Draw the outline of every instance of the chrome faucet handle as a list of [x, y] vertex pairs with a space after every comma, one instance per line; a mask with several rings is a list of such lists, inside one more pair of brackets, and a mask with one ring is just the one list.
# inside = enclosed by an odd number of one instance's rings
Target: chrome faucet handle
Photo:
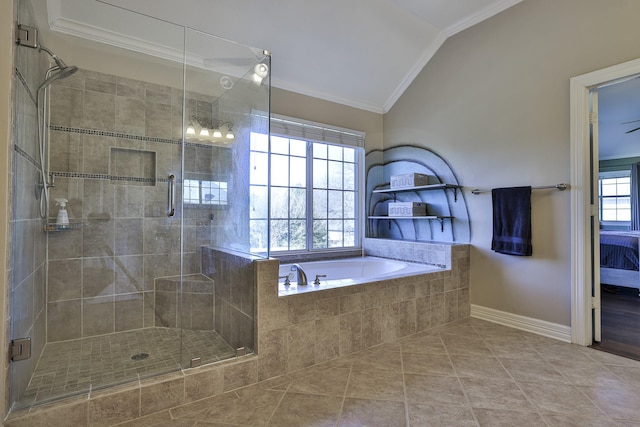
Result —
[[314, 280], [313, 284], [315, 285], [319, 285], [320, 283], [320, 282], [319, 278], [322, 277], [322, 278], [327, 277], [326, 273], [325, 275], [316, 274], [315, 280]]
[[284, 276], [280, 276], [279, 279], [285, 279], [284, 284], [285, 286], [289, 286], [290, 284], [290, 279], [292, 274], [291, 273], [289, 274]]

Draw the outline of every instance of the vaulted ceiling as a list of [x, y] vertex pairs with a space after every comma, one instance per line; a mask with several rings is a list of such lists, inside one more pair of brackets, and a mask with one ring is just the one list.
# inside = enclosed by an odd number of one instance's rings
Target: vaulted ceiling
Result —
[[152, 20], [140, 16], [132, 26], [129, 10], [187, 27], [250, 46], [272, 51], [272, 84], [276, 87], [379, 113], [388, 111], [447, 38], [517, 4], [522, 0], [296, 0], [180, 0], [47, 0], [49, 26], [55, 31], [98, 40], [123, 46], [130, 40], [133, 50], [146, 38], [157, 45], [177, 43], [165, 34], [158, 34]]
[[[181, 59], [184, 36], [180, 27], [167, 24], [172, 23], [226, 39], [216, 47], [208, 36], [195, 41], [189, 47], [205, 66], [213, 64], [217, 71], [233, 73], [233, 65], [260, 55], [263, 49], [272, 52], [272, 86], [382, 114], [389, 110], [448, 37], [487, 19], [521, 2], [516, 0], [201, 0], [47, 0], [47, 15], [48, 29], [142, 52]], [[599, 122], [600, 159], [640, 156], [640, 130], [630, 133], [625, 132], [640, 126], [640, 122], [624, 123], [640, 119], [640, 79], [636, 78], [600, 89]]]

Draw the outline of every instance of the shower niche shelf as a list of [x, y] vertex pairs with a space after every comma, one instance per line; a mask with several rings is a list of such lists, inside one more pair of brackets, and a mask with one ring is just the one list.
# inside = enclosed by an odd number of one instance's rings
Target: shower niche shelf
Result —
[[44, 232], [57, 232], [75, 230], [82, 228], [82, 222], [70, 222], [69, 224], [47, 223], [44, 226]]

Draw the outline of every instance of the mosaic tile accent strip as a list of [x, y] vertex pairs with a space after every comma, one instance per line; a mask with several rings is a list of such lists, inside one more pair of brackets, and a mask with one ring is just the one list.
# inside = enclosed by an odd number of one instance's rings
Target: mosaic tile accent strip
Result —
[[168, 138], [151, 137], [138, 135], [134, 135], [120, 132], [116, 132], [81, 128], [53, 125], [49, 125], [50, 130], [61, 131], [71, 133], [83, 134], [101, 136], [111, 137], [134, 140], [149, 142], [155, 142], [180, 145], [182, 141]]
[[[47, 343], [24, 395], [25, 404], [37, 403], [88, 390], [135, 380], [157, 374], [180, 369], [180, 350], [181, 330], [173, 328], [149, 328], [63, 342]], [[227, 359], [235, 356], [235, 350], [214, 331], [198, 330], [184, 330], [182, 334], [183, 358], [188, 368], [188, 361], [199, 356], [203, 364]], [[142, 354], [149, 354], [146, 358], [134, 357]]]
[[[164, 143], [176, 145], [181, 145], [183, 141], [167, 138], [151, 137], [147, 136], [130, 134], [119, 132], [105, 131], [93, 129], [80, 128], [55, 125], [49, 125], [50, 130], [72, 133], [111, 137], [148, 142]], [[213, 145], [185, 141], [185, 146], [201, 148], [211, 148]]]
[[71, 178], [89, 179], [106, 180], [118, 181], [139, 182], [148, 183], [163, 182], [167, 182], [169, 178], [164, 178], [158, 177], [154, 179], [148, 178], [135, 177], [121, 176], [116, 176], [108, 174], [74, 173], [76, 172], [60, 172], [54, 171], [52, 172], [56, 177]]

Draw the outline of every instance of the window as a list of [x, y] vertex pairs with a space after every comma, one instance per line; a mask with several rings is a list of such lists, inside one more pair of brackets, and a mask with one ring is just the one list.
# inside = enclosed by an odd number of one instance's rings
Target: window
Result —
[[184, 200], [186, 204], [207, 205], [227, 205], [227, 182], [213, 181], [193, 179], [184, 179]]
[[600, 218], [603, 223], [609, 222], [625, 223], [629, 223], [631, 219], [631, 206], [630, 202], [631, 184], [630, 171], [601, 172], [599, 178], [599, 200]]
[[359, 210], [358, 187], [360, 183], [359, 170], [363, 150], [359, 147], [317, 140], [305, 135], [275, 135], [272, 130], [270, 145], [268, 135], [251, 133], [250, 182], [251, 213], [250, 217], [251, 248], [258, 251], [266, 249], [268, 238], [270, 242], [269, 251], [281, 252], [322, 251], [358, 247], [360, 243], [358, 214]]

